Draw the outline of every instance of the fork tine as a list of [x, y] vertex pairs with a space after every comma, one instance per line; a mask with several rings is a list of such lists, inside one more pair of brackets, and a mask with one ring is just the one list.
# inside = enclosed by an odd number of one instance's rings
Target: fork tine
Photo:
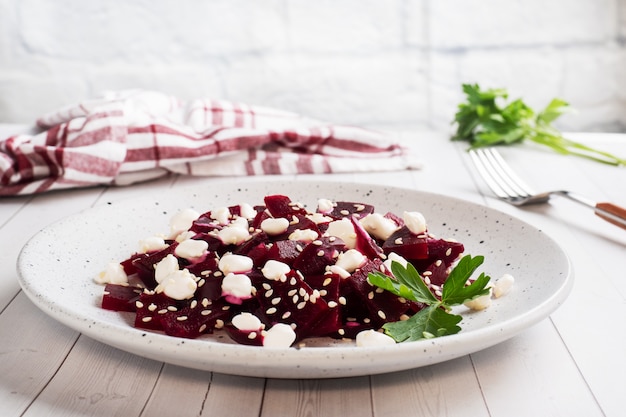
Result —
[[470, 155], [479, 173], [496, 196], [504, 199], [509, 198], [513, 198], [526, 197], [532, 194], [531, 190], [512, 170], [495, 149], [489, 148], [485, 149], [479, 149], [470, 151]]
[[487, 153], [492, 160], [495, 166], [499, 167], [503, 180], [508, 179], [507, 183], [519, 196], [531, 196], [536, 192], [529, 186], [515, 173], [497, 150], [493, 148], [488, 148]]

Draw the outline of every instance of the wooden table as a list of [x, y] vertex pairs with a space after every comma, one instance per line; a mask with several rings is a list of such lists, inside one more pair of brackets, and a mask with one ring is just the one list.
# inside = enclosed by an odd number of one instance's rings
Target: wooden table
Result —
[[[183, 368], [139, 357], [102, 344], [74, 331], [46, 316], [20, 291], [15, 270], [16, 259], [23, 244], [41, 228], [65, 216], [99, 204], [148, 193], [158, 193], [173, 187], [210, 183], [210, 178], [172, 177], [126, 188], [99, 188], [58, 192], [41, 195], [0, 199], [0, 416], [238, 416], [507, 416], [623, 416], [626, 387], [626, 232], [597, 218], [589, 210], [557, 197], [550, 205], [519, 209], [494, 199], [477, 176], [461, 144], [450, 142], [444, 134], [428, 132], [404, 132], [402, 137], [424, 162], [424, 169], [416, 171], [325, 176], [319, 179], [388, 184], [450, 195], [505, 211], [543, 230], [561, 244], [571, 258], [577, 280], [569, 299], [551, 316], [512, 339], [488, 349], [450, 361], [413, 370], [372, 376], [316, 380], [286, 380], [240, 377]], [[567, 188], [597, 200], [611, 201], [626, 206], [626, 170], [558, 155], [530, 146], [502, 150], [505, 157], [536, 188]], [[580, 134], [570, 136], [625, 156], [626, 135]], [[0, 125], [0, 136], [5, 137], [16, 126]], [[311, 176], [292, 176], [295, 181]]]

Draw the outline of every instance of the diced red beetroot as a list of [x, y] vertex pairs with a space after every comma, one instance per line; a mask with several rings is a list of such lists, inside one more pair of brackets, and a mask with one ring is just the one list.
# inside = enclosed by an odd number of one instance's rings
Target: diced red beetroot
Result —
[[382, 248], [385, 254], [388, 254], [394, 252], [407, 259], [427, 259], [429, 256], [429, 247], [427, 238], [423, 235], [414, 235], [405, 225], [391, 235], [383, 244]]
[[270, 213], [275, 219], [281, 217], [291, 219], [291, 216], [297, 214], [304, 215], [308, 214], [307, 213], [306, 209], [295, 204], [289, 197], [282, 195], [271, 195], [264, 198], [265, 205]]
[[247, 249], [247, 251], [243, 252], [235, 251], [234, 254], [244, 255], [252, 259], [254, 265], [264, 265], [267, 260], [269, 260], [269, 255], [268, 255], [270, 247], [265, 243], [260, 243], [255, 246]]
[[402, 227], [405, 226], [405, 223], [403, 219], [395, 214], [391, 212], [387, 212], [384, 216], [384, 217], [389, 219], [393, 221], [397, 224], [398, 227]]
[[164, 313], [169, 308], [178, 308], [178, 304], [164, 294], [160, 293], [149, 293], [145, 292], [140, 295], [137, 306], [135, 321], [135, 327], [156, 330], [162, 330], [163, 328], [161, 320]]
[[257, 299], [260, 305], [261, 315], [258, 316], [262, 321], [273, 325], [277, 323], [297, 324], [295, 331], [298, 340], [315, 335], [321, 319], [327, 314], [329, 307], [325, 300], [320, 297], [312, 299], [313, 290], [296, 271], [292, 270], [288, 273], [285, 281], [266, 280], [263, 282], [271, 286], [271, 291], [263, 289], [257, 291]]
[[356, 249], [364, 255], [370, 258], [377, 258], [383, 256], [383, 250], [376, 242], [367, 232], [360, 223], [355, 217], [350, 217], [350, 221], [351, 221], [355, 231], [356, 235]]
[[140, 294], [144, 291], [142, 288], [124, 285], [112, 284], [109, 283], [105, 285], [104, 294], [102, 300], [102, 308], [109, 310], [132, 312], [136, 311], [136, 307], [135, 302], [140, 298]]
[[270, 214], [265, 210], [261, 210], [263, 211], [258, 211], [257, 214], [251, 223], [251, 227], [255, 229], [260, 229], [260, 226], [262, 222], [266, 219], [271, 218]]
[[155, 265], [168, 255], [173, 254], [178, 243], [174, 242], [163, 250], [151, 253], [148, 256], [136, 258], [133, 263], [137, 270], [137, 275], [147, 288], [154, 288], [157, 284], [154, 278]]
[[303, 249], [301, 248], [305, 245], [300, 242], [288, 240], [282, 240], [274, 242], [268, 251], [268, 259], [276, 260], [287, 264], [291, 266], [301, 253], [297, 248]]
[[[367, 277], [370, 272], [381, 270], [382, 261], [378, 259], [368, 260], [365, 265], [353, 273], [351, 278], [345, 280], [352, 288], [353, 299], [347, 300], [346, 307], [350, 303], [357, 302], [366, 308], [368, 312], [367, 317], [371, 320], [371, 324], [376, 328], [378, 328], [387, 321], [398, 321], [402, 315], [406, 312], [409, 307], [408, 302], [403, 301], [393, 294], [386, 291], [378, 290], [367, 281]], [[361, 319], [358, 315], [356, 318]]]
[[373, 329], [374, 327], [372, 323], [365, 323], [357, 321], [348, 321], [343, 324], [338, 331], [330, 335], [331, 337], [336, 338], [346, 338], [355, 339], [358, 333], [362, 331]]
[[176, 311], [169, 311], [163, 314], [161, 320], [164, 332], [169, 335], [177, 337], [190, 338], [195, 338], [204, 333], [213, 333], [218, 320], [221, 320], [222, 324], [228, 320], [231, 314], [226, 305], [220, 300], [215, 300], [212, 304], [205, 307], [200, 303], [193, 303], [187, 302], [185, 306]]
[[358, 220], [374, 212], [374, 206], [368, 204], [349, 202], [339, 201], [335, 203], [332, 211], [329, 213], [324, 213], [325, 215], [333, 218], [338, 220], [347, 217], [356, 217]]
[[322, 336], [334, 334], [342, 327], [341, 316], [341, 312], [339, 299], [340, 293], [339, 289], [342, 278], [338, 275], [333, 273], [326, 273], [322, 275], [310, 275], [306, 277], [306, 281], [313, 289], [318, 291], [323, 299], [328, 303], [329, 309], [327, 313], [323, 316], [315, 327], [315, 336]]
[[238, 329], [231, 324], [225, 325], [225, 329], [231, 338], [238, 343], [246, 345], [258, 346], [262, 346], [263, 342], [263, 337], [261, 333], [261, 329], [255, 331], [251, 330], [242, 330]]
[[212, 231], [219, 230], [223, 228], [223, 226], [213, 219], [204, 215], [202, 215], [193, 222], [189, 230], [196, 233], [207, 233]]
[[149, 256], [148, 254], [142, 253], [136, 253], [132, 255], [132, 256], [125, 260], [120, 263], [125, 273], [130, 276], [138, 272], [137, 268], [134, 264], [135, 260], [145, 257]]
[[323, 237], [306, 245], [293, 263], [293, 267], [306, 276], [313, 275], [323, 274], [327, 266], [335, 264], [339, 251], [343, 249], [345, 245], [342, 240], [338, 238], [334, 239], [330, 237]]
[[425, 260], [406, 257], [405, 258], [409, 259], [419, 272], [423, 270], [440, 259], [447, 268], [464, 252], [464, 246], [462, 243], [441, 239], [427, 238], [428, 252], [428, 256]]
[[444, 262], [436, 261], [422, 270], [421, 274], [425, 280], [427, 277], [431, 284], [440, 286], [444, 283], [448, 276], [447, 267]]
[[222, 292], [221, 287], [223, 279], [221, 272], [217, 274], [214, 273], [206, 275], [197, 275], [200, 279], [198, 282], [198, 287], [194, 296], [197, 300], [201, 301], [205, 299], [210, 300], [215, 300], [221, 297]]

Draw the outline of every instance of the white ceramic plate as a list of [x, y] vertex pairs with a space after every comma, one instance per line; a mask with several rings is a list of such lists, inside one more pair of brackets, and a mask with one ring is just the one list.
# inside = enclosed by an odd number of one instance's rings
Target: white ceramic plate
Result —
[[[166, 195], [109, 203], [67, 218], [47, 227], [30, 240], [23, 249], [18, 260], [19, 281], [24, 291], [35, 304], [51, 317], [88, 336], [126, 351], [157, 360], [198, 369], [248, 376], [286, 378], [330, 378], [382, 373], [419, 367], [459, 357], [502, 342], [546, 317], [564, 301], [570, 291], [573, 279], [569, 260], [556, 243], [539, 230], [509, 215], [481, 206], [445, 196], [382, 186], [325, 182], [257, 182], [237, 187], [217, 181], [201, 188], [173, 190]], [[481, 312], [470, 312], [464, 308], [457, 309], [463, 314], [462, 331], [455, 335], [385, 347], [358, 348], [350, 342], [319, 339], [303, 348], [273, 349], [233, 344], [224, 334], [207, 335], [195, 340], [177, 338], [132, 327], [133, 314], [107, 311], [99, 308], [103, 287], [94, 283], [93, 278], [112, 260], [121, 261], [138, 249], [138, 240], [167, 230], [169, 218], [178, 210], [191, 207], [202, 213], [216, 207], [245, 203], [260, 203], [267, 194], [284, 194], [314, 209], [318, 198], [372, 203], [379, 212], [391, 211], [400, 214], [407, 209], [421, 211], [426, 217], [430, 231], [440, 237], [454, 238], [464, 243], [468, 254], [485, 256], [486, 260], [480, 269], [495, 278], [509, 272], [517, 279], [510, 294], [494, 301], [491, 307]]]

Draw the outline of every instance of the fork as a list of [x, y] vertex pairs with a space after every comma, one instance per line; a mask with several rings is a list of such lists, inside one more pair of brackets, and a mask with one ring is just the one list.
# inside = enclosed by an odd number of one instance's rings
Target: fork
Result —
[[607, 202], [595, 202], [587, 198], [565, 190], [559, 190], [536, 193], [514, 172], [495, 148], [485, 148], [473, 149], [468, 152], [478, 172], [497, 197], [513, 205], [518, 206], [547, 203], [552, 195], [558, 195], [593, 209], [596, 215], [609, 222], [622, 228], [626, 229], [626, 208]]

